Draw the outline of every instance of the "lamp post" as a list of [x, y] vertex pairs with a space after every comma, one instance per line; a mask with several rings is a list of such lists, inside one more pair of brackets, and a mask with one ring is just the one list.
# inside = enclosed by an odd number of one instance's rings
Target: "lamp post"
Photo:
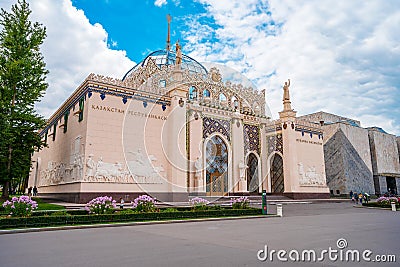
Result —
[[267, 207], [266, 194], [266, 190], [263, 190], [262, 193], [262, 213], [263, 215], [267, 215]]

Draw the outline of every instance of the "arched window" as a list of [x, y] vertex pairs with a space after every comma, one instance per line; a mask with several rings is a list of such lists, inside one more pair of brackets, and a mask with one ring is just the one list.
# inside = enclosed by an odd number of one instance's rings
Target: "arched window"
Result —
[[189, 99], [192, 100], [197, 99], [197, 88], [193, 86], [192, 85], [189, 89]]
[[284, 180], [283, 165], [283, 161], [281, 156], [277, 154], [276, 154], [272, 157], [271, 162], [271, 168], [270, 172], [271, 180], [271, 189], [272, 193], [283, 193], [284, 191]]
[[258, 102], [254, 102], [253, 105], [253, 110], [255, 113], [259, 113], [260, 111], [260, 104], [259, 106]]
[[236, 110], [240, 108], [239, 106], [239, 102], [237, 98], [235, 97], [237, 96], [232, 96], [231, 103], [232, 107]]
[[206, 88], [203, 92], [203, 97], [210, 97], [211, 95], [209, 90], [207, 89]]
[[166, 80], [160, 80], [159, 82], [159, 86], [163, 88], [167, 87], [166, 86]]
[[250, 153], [247, 160], [247, 167], [248, 165], [247, 172], [247, 188], [249, 192], [257, 192], [258, 190], [258, 164], [258, 159], [254, 153]]
[[227, 98], [226, 97], [222, 92], [219, 96], [219, 101], [222, 102], [226, 102]]

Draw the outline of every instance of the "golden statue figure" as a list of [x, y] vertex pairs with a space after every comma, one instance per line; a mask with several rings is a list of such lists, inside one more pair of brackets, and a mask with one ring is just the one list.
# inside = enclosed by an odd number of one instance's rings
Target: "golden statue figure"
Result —
[[182, 62], [182, 57], [181, 46], [179, 44], [179, 39], [176, 43], [176, 60], [175, 65], [180, 65]]
[[283, 101], [288, 100], [290, 100], [289, 92], [290, 80], [289, 78], [287, 83], [286, 81], [283, 87], [284, 92], [283, 97]]

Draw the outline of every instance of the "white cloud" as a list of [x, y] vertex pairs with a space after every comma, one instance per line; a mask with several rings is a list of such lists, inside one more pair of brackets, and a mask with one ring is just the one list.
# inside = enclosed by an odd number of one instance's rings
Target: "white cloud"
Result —
[[[160, 7], [161, 7], [168, 4], [168, 1], [166, 0], [156, 0], [154, 3], [155, 6]], [[176, 6], [180, 6], [181, 3], [180, 0], [172, 0], [173, 4]]]
[[156, 0], [154, 3], [154, 5], [158, 7], [162, 7], [162, 6], [167, 4], [167, 0]]
[[361, 120], [363, 126], [378, 125], [388, 132], [400, 135], [400, 110], [399, 106], [400, 84], [400, 3], [396, 1], [300, 1], [262, 0], [240, 1], [199, 0], [208, 11], [205, 15], [213, 18], [217, 27], [201, 23], [198, 16], [188, 18], [188, 24], [193, 25], [184, 35], [188, 43], [184, 49], [192, 56], [199, 60], [224, 62], [228, 65], [243, 72], [261, 88], [267, 88], [267, 100], [274, 116], [282, 109], [282, 84], [290, 77], [292, 81], [291, 92], [293, 106], [301, 115], [321, 110]]
[[[29, 1], [32, 12], [31, 20], [39, 22], [46, 26], [47, 32], [47, 37], [42, 47], [42, 51], [45, 61], [50, 72], [47, 78], [49, 86], [44, 97], [41, 102], [37, 104], [38, 112], [46, 117], [50, 116], [69, 96], [83, 81], [91, 72], [119, 78], [122, 78], [126, 71], [136, 64], [128, 59], [125, 51], [109, 49], [107, 42], [107, 33], [100, 24], [91, 24], [82, 10], [78, 10], [72, 6], [71, 0], [56, 1], [48, 0], [42, 0], [40, 1]], [[3, 5], [8, 10], [15, 1], [9, 1]]]

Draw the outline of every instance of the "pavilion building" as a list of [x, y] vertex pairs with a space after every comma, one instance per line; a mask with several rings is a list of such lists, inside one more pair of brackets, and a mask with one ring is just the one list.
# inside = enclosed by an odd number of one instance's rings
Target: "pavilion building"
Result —
[[283, 87], [283, 109], [276, 121], [266, 116], [265, 90], [261, 91], [228, 81], [223, 81], [220, 71], [214, 67], [207, 69], [194, 59], [182, 53], [178, 42], [174, 52], [169, 48], [153, 52], [119, 79], [90, 74], [48, 120], [45, 128], [40, 133], [47, 146], [32, 156], [33, 165], [28, 186], [37, 186], [41, 195], [75, 202], [84, 203], [97, 196], [106, 195], [131, 200], [142, 194], [148, 194], [162, 201], [187, 201], [189, 196], [218, 196], [259, 194], [264, 190], [271, 194], [280, 194], [293, 198], [329, 198], [329, 190], [326, 183], [323, 147], [323, 131], [321, 126], [296, 117], [296, 111], [292, 110], [289, 94], [290, 80]]

